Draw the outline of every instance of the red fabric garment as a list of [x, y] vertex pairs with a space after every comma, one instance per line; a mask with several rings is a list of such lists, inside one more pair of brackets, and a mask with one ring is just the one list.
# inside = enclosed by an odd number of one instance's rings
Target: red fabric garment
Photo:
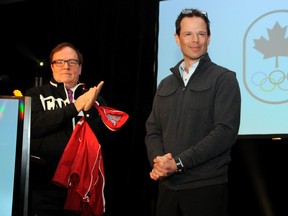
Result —
[[95, 215], [102, 215], [105, 210], [104, 188], [105, 182], [104, 169], [102, 157], [101, 146], [87, 122], [83, 118], [78, 122], [66, 147], [53, 178], [52, 182], [58, 185], [68, 188], [68, 194], [64, 208], [70, 210], [82, 212], [82, 216]]
[[96, 105], [96, 109], [97, 109], [100, 115], [103, 122], [111, 131], [115, 131], [119, 129], [125, 124], [129, 117], [130, 116], [126, 113], [122, 111], [117, 110], [113, 108], [105, 106], [100, 106]]
[[[97, 216], [102, 215], [105, 211], [105, 199], [104, 195], [105, 177], [101, 146], [93, 132], [83, 116], [78, 122], [64, 151], [53, 178], [52, 182], [60, 186], [68, 188], [68, 193], [64, 209], [81, 212], [81, 216]], [[113, 131], [120, 129], [124, 125], [128, 118], [128, 114], [109, 107], [103, 107], [96, 105], [102, 119], [102, 120], [109, 129]]]

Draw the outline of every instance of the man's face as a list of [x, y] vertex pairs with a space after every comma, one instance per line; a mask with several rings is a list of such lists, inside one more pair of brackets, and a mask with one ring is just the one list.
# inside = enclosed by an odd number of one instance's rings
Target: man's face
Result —
[[177, 45], [180, 46], [182, 52], [185, 60], [189, 60], [192, 64], [199, 60], [199, 58], [205, 54], [207, 52], [209, 43], [210, 43], [210, 36], [208, 36], [207, 31], [207, 27], [205, 22], [202, 18], [198, 17], [185, 17], [181, 22], [181, 29], [179, 37], [177, 34], [174, 35]]
[[51, 67], [54, 79], [58, 82], [62, 82], [64, 83], [66, 88], [72, 88], [76, 86], [78, 82], [79, 78], [80, 74], [81, 76], [82, 67], [83, 66], [78, 63], [74, 64], [71, 63], [69, 66], [69, 62], [64, 62], [64, 66], [60, 66], [54, 63], [54, 64], [52, 63], [56, 60], [65, 60], [63, 61], [72, 60], [77, 60], [78, 62], [78, 57], [76, 51], [69, 47], [64, 47], [63, 49], [57, 52], [53, 55]]

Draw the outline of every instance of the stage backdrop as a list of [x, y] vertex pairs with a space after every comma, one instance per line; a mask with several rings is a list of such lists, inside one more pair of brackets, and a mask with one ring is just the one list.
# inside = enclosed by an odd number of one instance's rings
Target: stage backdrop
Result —
[[241, 125], [239, 135], [248, 136], [287, 136], [288, 132], [288, 79], [288, 40], [287, 36], [288, 14], [288, 0], [243, 0], [239, 1], [221, 0], [216, 1], [212, 0], [169, 0], [160, 2], [159, 29], [158, 72], [157, 83], [171, 73], [169, 69], [177, 63], [182, 57], [179, 47], [176, 44], [173, 35], [175, 31], [175, 20], [180, 11], [185, 8], [195, 8], [206, 11], [211, 22], [211, 41], [208, 50], [211, 59], [216, 63], [235, 71], [241, 88], [242, 100]]

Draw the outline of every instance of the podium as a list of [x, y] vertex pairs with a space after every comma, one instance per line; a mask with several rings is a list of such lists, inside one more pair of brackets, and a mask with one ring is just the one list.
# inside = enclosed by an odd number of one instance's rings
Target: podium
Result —
[[0, 182], [0, 216], [28, 216], [29, 173], [30, 147], [31, 100], [30, 97], [23, 96], [19, 97], [13, 96], [0, 96], [0, 171], [1, 175]]

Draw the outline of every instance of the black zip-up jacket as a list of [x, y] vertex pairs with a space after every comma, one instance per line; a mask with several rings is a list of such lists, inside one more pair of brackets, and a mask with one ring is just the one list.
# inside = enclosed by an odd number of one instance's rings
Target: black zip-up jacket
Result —
[[209, 185], [224, 183], [228, 181], [227, 176], [228, 165], [231, 159], [230, 154], [231, 149], [237, 138], [240, 121], [240, 113], [241, 99], [239, 86], [236, 77], [236, 73], [213, 63], [206, 53], [201, 59], [195, 71], [185, 87], [178, 68], [183, 61], [182, 59], [175, 67], [171, 68], [172, 74], [162, 80], [159, 85], [154, 100], [151, 113], [148, 118], [146, 124], [147, 134], [145, 140], [150, 163], [153, 167], [153, 159], [157, 156], [161, 156], [167, 153], [171, 153], [174, 158], [180, 158], [185, 168], [184, 172], [180, 174], [175, 174], [159, 182], [174, 190], [194, 188]]
[[[29, 89], [26, 92], [26, 96], [30, 96], [32, 101], [31, 116], [31, 138], [30, 147], [31, 159], [32, 181], [34, 186], [37, 187], [36, 185], [45, 187], [50, 184], [59, 161], [73, 131], [73, 125], [84, 115], [86, 120], [91, 128], [97, 136], [97, 137], [101, 145], [105, 135], [110, 132], [103, 123], [95, 106], [86, 112], [82, 112], [82, 116], [79, 115], [74, 104], [70, 103], [63, 83], [58, 83], [52, 78], [49, 84]], [[86, 91], [84, 84], [78, 84], [73, 97], [76, 99]], [[105, 100], [100, 96], [98, 96], [97, 101], [100, 105], [106, 105]]]

